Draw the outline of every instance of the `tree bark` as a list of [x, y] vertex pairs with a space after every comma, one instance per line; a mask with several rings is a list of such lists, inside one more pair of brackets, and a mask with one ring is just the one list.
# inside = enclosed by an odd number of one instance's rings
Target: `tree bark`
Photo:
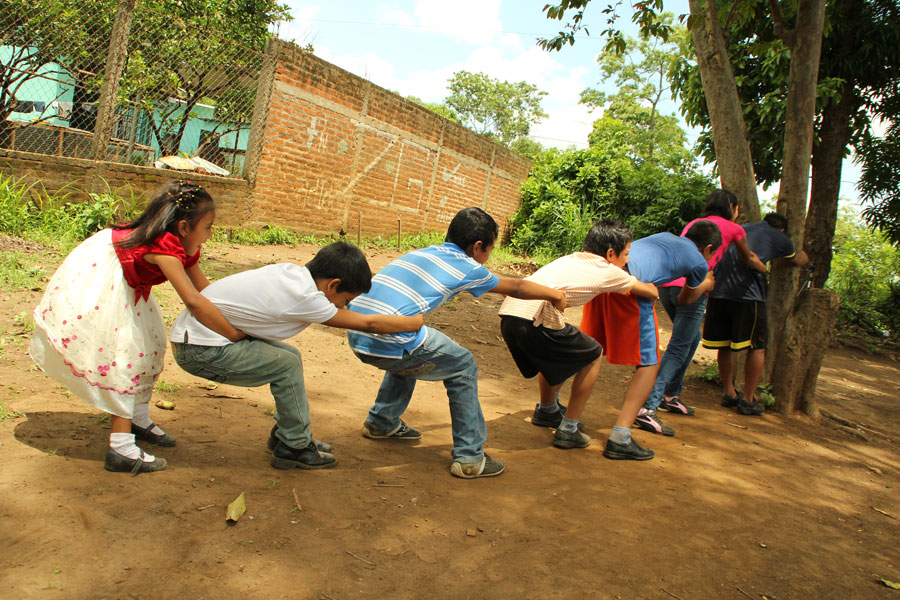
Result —
[[[825, 12], [825, 0], [799, 0], [796, 27], [792, 33], [791, 60], [788, 89], [782, 177], [777, 206], [777, 211], [788, 218], [788, 233], [798, 248], [802, 248], [809, 186], [809, 176], [814, 126], [816, 91]], [[773, 374], [773, 364], [782, 369], [800, 369], [796, 354], [790, 351], [782, 336], [782, 332], [800, 326], [794, 322], [800, 316], [789, 312], [800, 285], [796, 271], [789, 265], [776, 261], [772, 269], [768, 299], [770, 339], [775, 343], [767, 356], [768, 372]], [[791, 378], [783, 377], [776, 381], [772, 376], [775, 397], [790, 393], [790, 389], [783, 387]], [[784, 402], [780, 405], [793, 407], [793, 403]], [[803, 318], [815, 318], [810, 313]], [[818, 349], [824, 354], [824, 345]]]
[[[814, 266], [810, 282], [813, 287], [822, 288], [828, 279], [833, 254], [832, 245], [837, 219], [842, 163], [851, 135], [850, 117], [859, 109], [861, 102], [852, 83], [855, 75], [845, 68], [832, 74], [844, 79], [839, 91], [839, 98], [824, 107], [818, 142], [813, 150], [812, 165], [812, 183], [809, 208], [804, 237], [804, 248]], [[845, 65], [853, 64], [851, 60], [859, 45], [857, 30], [859, 23], [859, 17], [864, 7], [864, 0], [836, 0], [831, 21], [843, 24], [838, 39], [831, 47], [831, 58], [843, 59]]]
[[778, 345], [780, 360], [775, 363], [771, 378], [776, 398], [775, 409], [786, 414], [799, 411], [811, 416], [816, 416], [818, 410], [815, 395], [816, 382], [831, 335], [839, 306], [838, 296], [829, 290], [808, 288], [801, 291], [795, 302], [789, 308], [789, 318]]
[[691, 18], [687, 21], [695, 47], [712, 129], [717, 163], [722, 187], [735, 193], [739, 200], [741, 213], [752, 222], [758, 221], [760, 216], [755, 176], [746, 126], [723, 33], [713, 0], [689, 0]]

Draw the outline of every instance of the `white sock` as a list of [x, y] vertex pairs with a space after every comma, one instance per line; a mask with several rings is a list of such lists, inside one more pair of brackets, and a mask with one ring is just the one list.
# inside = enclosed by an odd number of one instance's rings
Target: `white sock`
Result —
[[[128, 433], [111, 433], [109, 440], [109, 447], [119, 454], [131, 459], [137, 459], [141, 457], [142, 450], [136, 445], [134, 434]], [[143, 462], [152, 462], [156, 459], [154, 456], [145, 452], [143, 455]]]
[[145, 429], [153, 425], [151, 432], [156, 435], [164, 435], [164, 431], [153, 423], [149, 416], [149, 403], [141, 403], [134, 406], [132, 422], [137, 426]]

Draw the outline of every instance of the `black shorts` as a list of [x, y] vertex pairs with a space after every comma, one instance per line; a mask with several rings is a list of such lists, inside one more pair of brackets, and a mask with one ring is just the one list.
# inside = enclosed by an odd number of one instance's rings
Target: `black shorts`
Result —
[[501, 333], [519, 370], [524, 377], [529, 378], [541, 373], [551, 386], [560, 385], [579, 371], [599, 358], [602, 353], [602, 347], [595, 339], [583, 333], [579, 329], [567, 324], [561, 331], [534, 325], [531, 321], [507, 315], [501, 315]]
[[764, 349], [767, 345], [767, 323], [765, 302], [757, 301], [736, 301], [724, 299], [710, 298], [708, 303], [701, 340], [704, 347], [713, 349], [728, 348], [734, 351], [750, 349]]

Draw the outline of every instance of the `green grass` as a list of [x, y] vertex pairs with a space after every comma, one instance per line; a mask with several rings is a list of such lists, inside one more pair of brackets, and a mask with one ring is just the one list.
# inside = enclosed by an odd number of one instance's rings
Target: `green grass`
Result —
[[11, 290], [29, 290], [42, 289], [42, 284], [49, 276], [48, 272], [39, 265], [39, 257], [19, 252], [0, 252], [0, 288]]
[[164, 381], [165, 380], [157, 380], [154, 386], [154, 390], [159, 392], [166, 393], [173, 393], [177, 392], [181, 389], [181, 385], [177, 383]]
[[4, 403], [0, 403], [0, 422], [8, 420], [12, 420], [26, 415], [20, 412], [10, 408]]

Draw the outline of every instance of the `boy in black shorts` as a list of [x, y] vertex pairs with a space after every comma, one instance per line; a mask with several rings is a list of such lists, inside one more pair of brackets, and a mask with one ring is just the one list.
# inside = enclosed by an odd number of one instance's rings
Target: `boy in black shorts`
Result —
[[[764, 410], [761, 404], [755, 401], [755, 392], [763, 370], [767, 343], [766, 286], [763, 274], [743, 264], [732, 246], [714, 269], [715, 287], [710, 293], [701, 341], [704, 347], [718, 350], [717, 361], [723, 385], [722, 406], [733, 407], [742, 415], [762, 415]], [[809, 261], [805, 251], [795, 252], [792, 241], [785, 233], [788, 223], [785, 217], [776, 213], [770, 213], [759, 223], [745, 225], [748, 247], [765, 263], [776, 258], [783, 258], [795, 266], [803, 266]], [[744, 393], [737, 392], [734, 385], [733, 352], [749, 350], [745, 364]]]
[[[507, 296], [500, 308], [501, 332], [520, 371], [527, 379], [538, 375], [540, 398], [532, 419], [533, 425], [557, 428], [552, 444], [564, 449], [586, 448], [592, 439], [581, 431], [580, 417], [598, 376], [602, 351], [600, 344], [565, 321], [564, 314], [545, 301], [516, 299]], [[623, 294], [631, 293], [654, 300], [659, 296], [655, 285], [640, 282], [623, 269], [628, 260], [631, 242], [631, 231], [613, 219], [604, 219], [595, 224], [586, 237], [583, 251], [564, 256], [544, 266], [526, 279], [564, 292], [569, 307], [583, 305], [601, 293], [611, 292]], [[574, 375], [568, 409], [557, 402], [557, 394], [563, 383]]]

